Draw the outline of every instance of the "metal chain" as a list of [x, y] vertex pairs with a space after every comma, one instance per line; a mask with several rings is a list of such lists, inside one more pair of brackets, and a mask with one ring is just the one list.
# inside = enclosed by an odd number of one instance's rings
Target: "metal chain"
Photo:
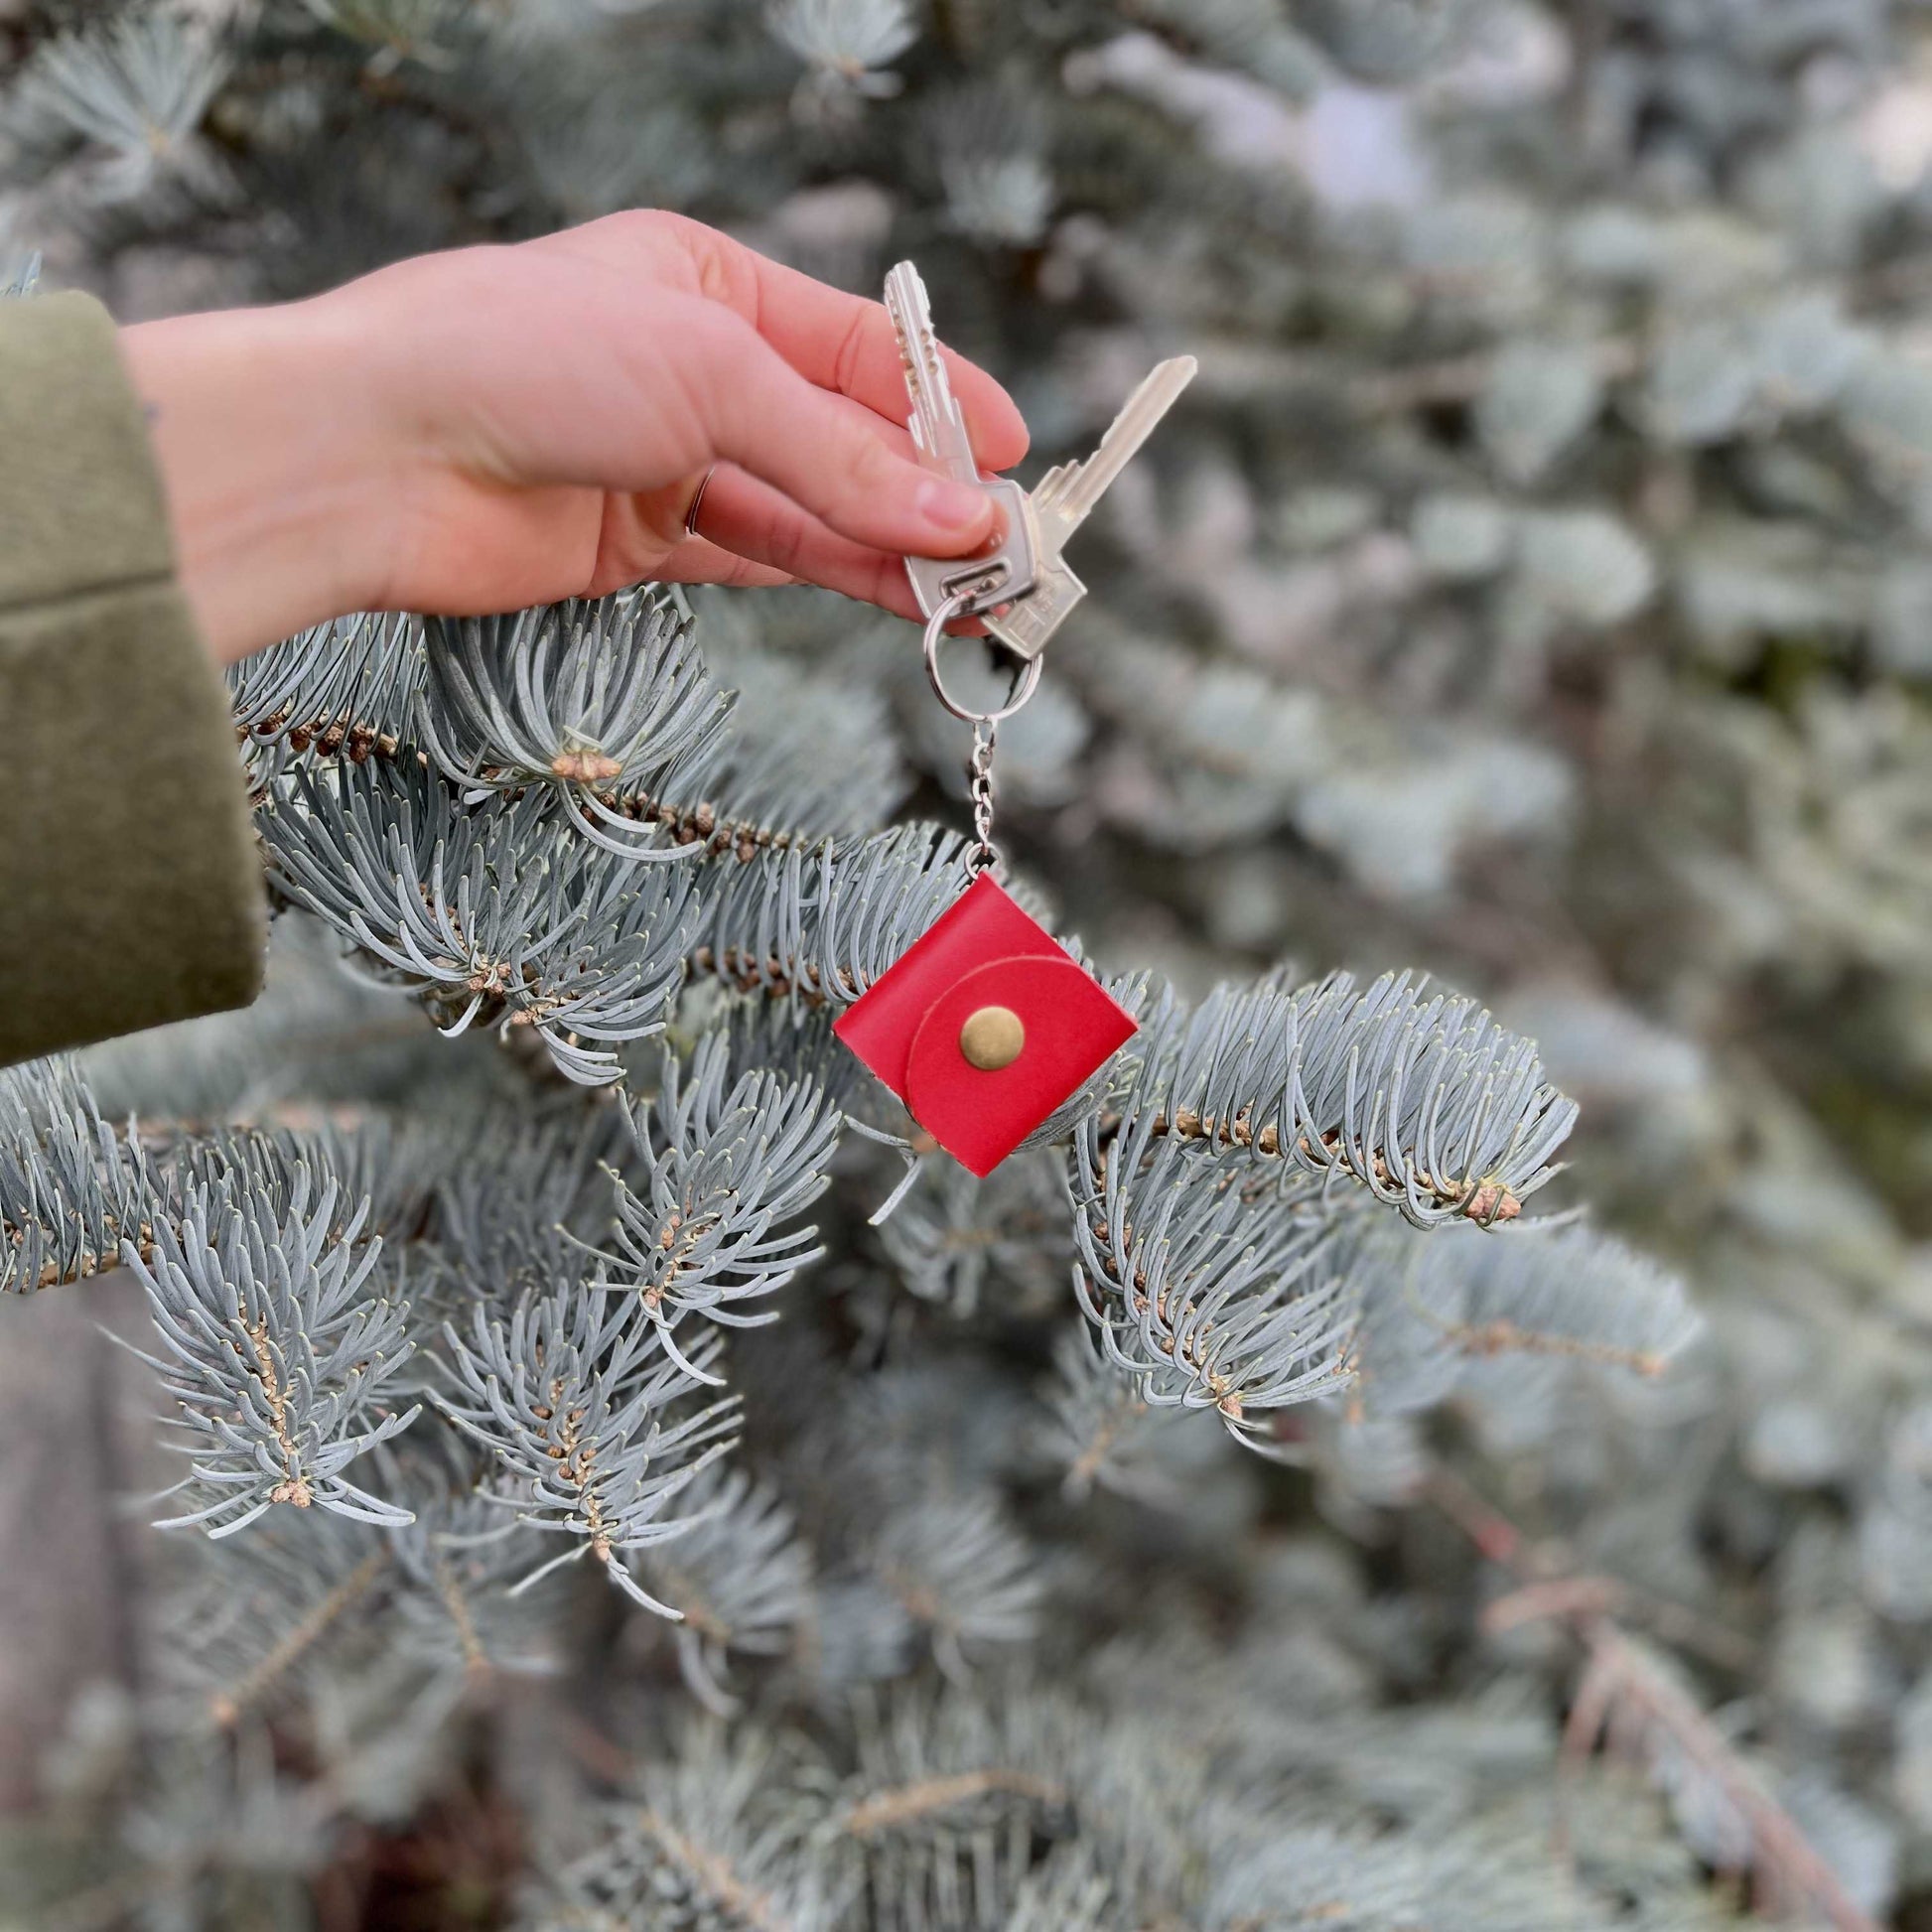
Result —
[[992, 841], [994, 794], [992, 763], [997, 735], [997, 722], [976, 719], [973, 726], [974, 736], [973, 749], [968, 763], [968, 782], [977, 844], [969, 860], [970, 868], [976, 876], [997, 864], [997, 854]]
[[923, 641], [923, 654], [931, 687], [945, 708], [958, 718], [973, 725], [973, 750], [966, 768], [976, 841], [967, 863], [975, 876], [997, 865], [998, 855], [992, 841], [995, 796], [992, 769], [998, 723], [1023, 708], [1037, 685], [1042, 661], [1038, 655], [1015, 662], [1006, 703], [993, 711], [978, 711], [960, 703], [946, 688], [939, 669], [939, 649], [946, 638], [945, 625], [966, 609], [968, 600], [963, 593], [950, 596], [934, 608], [927, 620]]

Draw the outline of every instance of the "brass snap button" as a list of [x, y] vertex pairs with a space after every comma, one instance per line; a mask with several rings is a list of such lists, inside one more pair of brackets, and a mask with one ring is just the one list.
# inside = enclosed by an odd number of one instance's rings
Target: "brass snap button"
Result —
[[1003, 1069], [1016, 1061], [1024, 1049], [1026, 1036], [1024, 1024], [1016, 1013], [1002, 1006], [987, 1006], [974, 1011], [962, 1025], [959, 1036], [960, 1049], [965, 1059], [978, 1070], [992, 1071]]

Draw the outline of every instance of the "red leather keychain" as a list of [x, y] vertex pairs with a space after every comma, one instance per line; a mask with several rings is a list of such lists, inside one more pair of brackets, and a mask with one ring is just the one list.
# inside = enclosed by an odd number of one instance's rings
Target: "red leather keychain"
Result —
[[[981, 478], [931, 324], [924, 287], [911, 263], [901, 262], [887, 278], [886, 303], [897, 333], [911, 407], [909, 427], [921, 461], [937, 474], [987, 489], [1000, 508], [1004, 534], [983, 556], [946, 562], [907, 558], [908, 577], [926, 621], [923, 644], [928, 679], [940, 702], [975, 732], [968, 776], [977, 838], [973, 882], [962, 896], [834, 1026], [838, 1036], [901, 1099], [920, 1126], [976, 1175], [986, 1176], [1138, 1031], [1133, 1017], [992, 879], [992, 760], [998, 724], [1025, 705], [1038, 682], [1045, 644], [1085, 590], [1061, 559], [1064, 544], [1195, 372], [1191, 356], [1162, 362], [1136, 389], [1089, 460], [1052, 469], [1031, 496], [1009, 481]], [[988, 713], [962, 706], [946, 689], [938, 663], [949, 621], [979, 616], [1015, 665], [1006, 705]]]
[[836, 1022], [835, 1033], [899, 1099], [934, 1141], [983, 1178], [1138, 1031], [1136, 1021], [987, 872], [981, 871], [959, 899]]

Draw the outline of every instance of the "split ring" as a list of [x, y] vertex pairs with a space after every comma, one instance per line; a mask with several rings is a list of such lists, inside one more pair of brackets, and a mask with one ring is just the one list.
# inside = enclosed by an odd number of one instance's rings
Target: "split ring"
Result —
[[939, 702], [955, 717], [970, 724], [994, 725], [1014, 715], [1030, 701], [1037, 684], [1044, 656], [1035, 656], [1016, 666], [1006, 705], [987, 713], [961, 705], [945, 688], [938, 662], [940, 645], [945, 641], [945, 625], [966, 612], [974, 597], [971, 590], [952, 593], [936, 606], [926, 622], [923, 637], [923, 656], [929, 683]]

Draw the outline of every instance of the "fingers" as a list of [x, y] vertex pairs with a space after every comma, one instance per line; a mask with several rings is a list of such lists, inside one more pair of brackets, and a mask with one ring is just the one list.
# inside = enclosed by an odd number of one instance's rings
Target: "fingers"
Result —
[[[652, 581], [688, 584], [712, 584], [738, 588], [782, 588], [798, 581], [786, 573], [693, 536], [678, 543], [651, 573]], [[591, 595], [604, 595], [638, 581], [635, 570], [621, 569], [610, 572], [610, 582], [594, 585]]]
[[[900, 557], [853, 543], [802, 511], [780, 492], [731, 465], [720, 465], [704, 494], [700, 517], [703, 533], [675, 549], [656, 574], [665, 580], [765, 586], [804, 584], [835, 591], [920, 624], [924, 620]], [[952, 635], [985, 635], [985, 625], [979, 619], [964, 619], [946, 626]]]
[[[731, 465], [720, 465], [703, 496], [700, 520], [704, 545], [772, 571], [786, 581], [806, 582], [842, 593], [916, 621], [920, 616], [900, 556], [857, 543], [828, 527], [770, 485]], [[666, 575], [679, 568], [681, 557], [676, 551], [666, 566]]]
[[945, 557], [970, 554], [994, 533], [995, 509], [982, 489], [933, 475], [884, 440], [863, 412], [806, 379], [749, 326], [721, 310], [712, 309], [706, 321], [683, 332], [671, 361], [715, 453], [770, 484], [843, 536], [878, 551]]
[[[617, 216], [576, 231], [573, 240], [634, 249], [640, 241], [673, 241], [693, 263], [701, 291], [752, 325], [795, 370], [820, 387], [839, 391], [902, 426], [909, 408], [897, 338], [883, 304], [836, 289], [755, 252], [730, 236], [684, 217], [654, 212]], [[949, 349], [942, 350], [979, 462], [988, 471], [1004, 471], [1021, 460], [1030, 442], [1024, 419], [1004, 387], [978, 366]]]
[[[884, 304], [834, 289], [745, 249], [756, 269], [759, 301], [753, 323], [790, 364], [819, 386], [835, 389], [902, 425], [909, 413], [903, 370], [896, 333]], [[975, 454], [985, 470], [1005, 471], [1025, 456], [1030, 436], [1017, 406], [997, 380], [973, 363], [942, 345], [952, 387], [964, 413]]]

